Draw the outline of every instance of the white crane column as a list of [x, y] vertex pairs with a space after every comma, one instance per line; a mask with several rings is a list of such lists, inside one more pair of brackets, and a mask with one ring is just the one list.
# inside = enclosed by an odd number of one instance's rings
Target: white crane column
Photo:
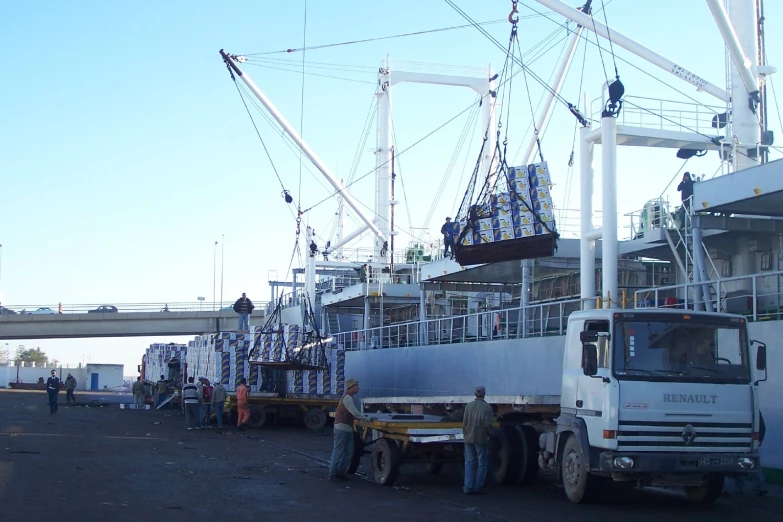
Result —
[[[735, 169], [739, 170], [756, 165], [759, 160], [755, 151], [749, 151], [760, 143], [761, 129], [758, 116], [749, 107], [748, 99], [750, 95], [742, 76], [752, 75], [756, 91], [758, 90], [758, 80], [756, 71], [758, 52], [758, 28], [756, 16], [756, 0], [731, 0], [728, 13], [738, 41], [750, 64], [737, 64], [736, 60], [732, 60], [731, 75], [732, 119], [732, 132], [739, 143], [739, 151], [735, 153]], [[749, 68], [743, 71], [737, 65]]]
[[[388, 57], [383, 59], [378, 75], [377, 104], [378, 129], [376, 155], [376, 204], [374, 221], [385, 239], [390, 239], [391, 223], [391, 192], [392, 148], [391, 93], [391, 78]], [[384, 249], [384, 241], [376, 236], [373, 261], [377, 263], [388, 263], [388, 248]]]
[[602, 159], [602, 236], [602, 298], [604, 302], [604, 308], [617, 308], [619, 303], [618, 288], [618, 254], [616, 160], [617, 144], [617, 120], [611, 116], [604, 116], [601, 121]]
[[595, 309], [595, 239], [590, 237], [593, 232], [593, 150], [594, 144], [587, 139], [587, 135], [592, 129], [586, 126], [580, 129], [580, 203], [581, 223], [580, 246], [580, 294], [582, 309]]

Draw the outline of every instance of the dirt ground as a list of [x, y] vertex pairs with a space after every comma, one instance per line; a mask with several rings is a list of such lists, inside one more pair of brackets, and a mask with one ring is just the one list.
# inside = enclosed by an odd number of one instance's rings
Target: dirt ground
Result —
[[[99, 521], [159, 521], [230, 520], [234, 521], [293, 520], [462, 521], [532, 521], [571, 520], [608, 522], [677, 520], [698, 521], [783, 521], [783, 489], [772, 486], [770, 494], [762, 499], [750, 494], [721, 498], [714, 506], [692, 506], [681, 496], [670, 492], [630, 490], [614, 500], [587, 506], [570, 505], [554, 478], [545, 476], [535, 487], [489, 486], [487, 496], [463, 496], [458, 469], [444, 469], [440, 476], [431, 476], [418, 466], [406, 466], [394, 487], [380, 486], [361, 474], [345, 484], [328, 482], [326, 466], [332, 445], [331, 430], [318, 434], [290, 427], [218, 434], [215, 429], [186, 431], [183, 416], [174, 411], [138, 411], [121, 409], [116, 405], [65, 408], [62, 392], [59, 413], [50, 416], [45, 393], [4, 390], [0, 392], [0, 510], [3, 520], [31, 520], [54, 517], [70, 520]], [[363, 462], [360, 472], [366, 472], [368, 463]]]

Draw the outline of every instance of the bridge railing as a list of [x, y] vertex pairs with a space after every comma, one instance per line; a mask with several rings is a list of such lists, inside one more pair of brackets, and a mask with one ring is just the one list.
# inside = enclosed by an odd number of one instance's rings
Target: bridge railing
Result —
[[[205, 312], [222, 310], [233, 313], [233, 303], [224, 302], [222, 306], [218, 303], [202, 301], [195, 302], [162, 302], [156, 303], [78, 304], [60, 303], [52, 304], [22, 304], [18, 305], [12, 304], [2, 304], [0, 314], [6, 315], [33, 313], [38, 314], [46, 312], [37, 312], [41, 308], [50, 310], [54, 314], [67, 314], [100, 313], [105, 307], [116, 309], [116, 313], [134, 313], [167, 312], [173, 313], [180, 312]], [[258, 313], [266, 309], [268, 303], [262, 302], [257, 304], [254, 310]], [[115, 313], [111, 311], [106, 313]]]

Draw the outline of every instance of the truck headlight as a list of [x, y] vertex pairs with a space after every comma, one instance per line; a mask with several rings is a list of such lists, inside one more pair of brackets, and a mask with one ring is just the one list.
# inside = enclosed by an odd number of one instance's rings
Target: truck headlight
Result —
[[629, 469], [633, 468], [634, 464], [633, 458], [629, 457], [616, 457], [613, 461], [613, 465], [618, 468], [625, 469]]
[[755, 462], [754, 460], [750, 458], [745, 457], [743, 458], [738, 459], [737, 464], [741, 469], [747, 470], [754, 469], [755, 467]]

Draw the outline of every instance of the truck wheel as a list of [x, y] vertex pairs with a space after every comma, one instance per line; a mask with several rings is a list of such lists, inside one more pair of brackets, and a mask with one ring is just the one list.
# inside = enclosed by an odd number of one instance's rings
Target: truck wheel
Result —
[[250, 409], [250, 414], [249, 419], [247, 423], [248, 427], [258, 429], [262, 428], [266, 423], [267, 419], [267, 415], [263, 408], [257, 407], [259, 408], [254, 407]]
[[714, 502], [721, 496], [724, 485], [724, 476], [717, 474], [710, 474], [702, 486], [684, 487], [686, 496], [691, 502], [702, 504], [709, 504]]
[[490, 438], [490, 445], [489, 466], [492, 479], [495, 484], [506, 484], [510, 483], [516, 479], [518, 474], [520, 459], [520, 449], [519, 438], [513, 427], [503, 427], [505, 428], [493, 429]]
[[568, 438], [565, 444], [561, 459], [561, 474], [565, 491], [567, 496], [572, 503], [589, 503], [595, 498], [595, 477], [589, 474], [589, 460], [575, 435], [571, 434]]
[[516, 426], [515, 430], [520, 442], [520, 459], [519, 472], [517, 476], [517, 483], [524, 486], [530, 486], [536, 483], [539, 470], [538, 459], [538, 437], [535, 429], [531, 426]]
[[361, 459], [364, 454], [364, 442], [362, 438], [358, 432], [354, 432], [354, 450], [347, 472], [349, 474], [355, 474], [359, 467], [361, 462]]
[[317, 407], [312, 407], [305, 413], [304, 418], [304, 423], [306, 428], [314, 431], [322, 429], [326, 425], [327, 417], [325, 413], [321, 408]]
[[236, 426], [238, 421], [238, 409], [235, 407], [231, 407], [228, 411], [228, 423], [231, 425]]
[[396, 441], [386, 438], [381, 438], [374, 443], [372, 454], [372, 474], [375, 481], [381, 485], [391, 486], [397, 477], [399, 472], [400, 456], [399, 448]]

